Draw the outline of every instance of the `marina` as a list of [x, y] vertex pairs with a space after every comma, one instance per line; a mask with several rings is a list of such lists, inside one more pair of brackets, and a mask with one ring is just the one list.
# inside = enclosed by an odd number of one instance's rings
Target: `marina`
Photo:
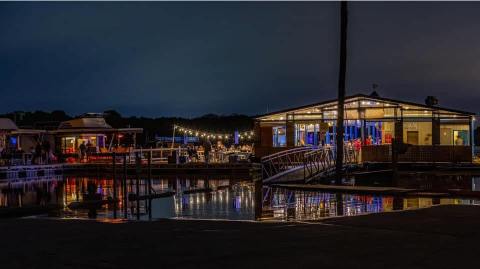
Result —
[[0, 2], [0, 56], [0, 111], [0, 268], [99, 268], [210, 268], [368, 268], [461, 269], [477, 267], [480, 217], [480, 125], [478, 121], [480, 36], [478, 32], [480, 3], [393, 3], [345, 1], [333, 2], [149, 2], [99, 3], [93, 2]]

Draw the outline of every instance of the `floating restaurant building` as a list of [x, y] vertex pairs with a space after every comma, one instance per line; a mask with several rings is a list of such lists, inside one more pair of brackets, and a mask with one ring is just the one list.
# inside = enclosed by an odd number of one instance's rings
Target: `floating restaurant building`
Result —
[[[406, 149], [399, 157], [399, 161], [412, 162], [471, 162], [473, 149], [473, 129], [474, 113], [440, 107], [433, 104], [422, 104], [380, 97], [375, 93], [371, 95], [359, 94], [346, 97], [344, 120], [345, 132], [344, 141], [359, 141], [361, 145], [361, 161], [391, 161], [391, 148], [392, 138], [407, 145]], [[291, 148], [306, 146], [334, 145], [336, 132], [337, 108], [338, 100], [331, 100], [323, 102], [279, 111], [259, 116], [255, 120], [255, 154], [260, 157]]]
[[[58, 129], [53, 131], [48, 132], [55, 137], [56, 152], [59, 152], [63, 154], [71, 154], [78, 153], [79, 147], [83, 142], [91, 147], [90, 151], [99, 153], [102, 152], [110, 152], [114, 148], [118, 151], [127, 150], [126, 147], [120, 147], [123, 145], [129, 144], [134, 147], [136, 143], [136, 135], [143, 132], [143, 128], [114, 128], [108, 124], [106, 122], [102, 115], [92, 114], [86, 114], [78, 118], [63, 122], [59, 125]], [[124, 141], [128, 139], [128, 144]]]

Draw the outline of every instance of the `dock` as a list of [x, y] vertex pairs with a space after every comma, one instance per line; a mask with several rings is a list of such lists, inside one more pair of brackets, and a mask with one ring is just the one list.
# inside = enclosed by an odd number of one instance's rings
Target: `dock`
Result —
[[[150, 169], [153, 176], [170, 176], [177, 175], [184, 176], [193, 175], [216, 176], [227, 176], [235, 178], [253, 178], [258, 177], [261, 173], [261, 164], [246, 162], [244, 163], [207, 163], [163, 164], [151, 164], [150, 168], [147, 164], [136, 165], [134, 164], [128, 164], [124, 165], [120, 163], [114, 165], [118, 175], [121, 175], [125, 170], [128, 176], [138, 175], [143, 177], [148, 175]], [[39, 165], [24, 165], [4, 167], [0, 167], [0, 180], [14, 181], [34, 178], [51, 177], [61, 175], [88, 175], [111, 174], [113, 170], [113, 163], [65, 163], [63, 164]]]

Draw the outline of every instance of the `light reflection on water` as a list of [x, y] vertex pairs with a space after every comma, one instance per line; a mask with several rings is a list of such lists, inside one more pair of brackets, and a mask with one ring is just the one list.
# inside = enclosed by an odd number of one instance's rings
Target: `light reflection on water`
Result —
[[[255, 201], [255, 188], [250, 181], [231, 180], [227, 178], [216, 179], [190, 178], [152, 179], [152, 188], [154, 193], [159, 193], [167, 191], [175, 191], [175, 195], [170, 197], [153, 199], [150, 206], [148, 201], [140, 201], [138, 214], [139, 220], [148, 220], [150, 214], [152, 219], [167, 218], [190, 218], [244, 220], [254, 220], [260, 216], [255, 216], [255, 206], [261, 205], [261, 219], [290, 220], [312, 220], [340, 216], [351, 216], [363, 214], [428, 207], [441, 204], [480, 204], [479, 200], [463, 199], [429, 198], [406, 198], [389, 196], [345, 194], [308, 191], [291, 190], [279, 188], [263, 187], [262, 201]], [[66, 218], [82, 218], [93, 217], [106, 221], [112, 221], [114, 216], [113, 204], [107, 204], [96, 207], [94, 216], [89, 209], [69, 209], [68, 204], [84, 201], [89, 189], [93, 187], [95, 194], [105, 200], [113, 197], [113, 181], [104, 177], [95, 178], [87, 177], [60, 177], [39, 180], [35, 180], [12, 183], [0, 183], [0, 207], [15, 207], [54, 204], [64, 208], [54, 216]], [[118, 204], [116, 214], [118, 218], [137, 219], [137, 204], [133, 201], [125, 203], [121, 181], [117, 181], [117, 191]], [[126, 185], [127, 193], [133, 193], [137, 190], [136, 180], [128, 180]], [[138, 188], [141, 195], [147, 193], [147, 180], [139, 180]]]
[[480, 205], [480, 201], [472, 199], [436, 198], [428, 198], [414, 197], [408, 198], [388, 196], [329, 193], [312, 191], [304, 191], [280, 189], [271, 189], [264, 191], [263, 210], [263, 217], [284, 220], [313, 220], [331, 217], [344, 216], [352, 216], [372, 213], [387, 212], [397, 210], [406, 210], [430, 207], [436, 205]]

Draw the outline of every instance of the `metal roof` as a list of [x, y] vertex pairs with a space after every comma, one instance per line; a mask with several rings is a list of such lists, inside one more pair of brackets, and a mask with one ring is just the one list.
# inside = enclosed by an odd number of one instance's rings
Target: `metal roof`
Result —
[[18, 130], [18, 128], [17, 126], [11, 119], [7, 118], [0, 118], [0, 130], [5, 131], [9, 131]]
[[[368, 95], [364, 94], [356, 94], [345, 97], [345, 102], [349, 102], [347, 101], [358, 98], [364, 98], [372, 100], [376, 100], [385, 102], [401, 104], [416, 106], [424, 108], [442, 110], [450, 112], [468, 115], [474, 116], [475, 113], [448, 108], [437, 106], [429, 106], [425, 104], [418, 103], [398, 100], [394, 99]], [[264, 117], [273, 115], [278, 114], [285, 113], [296, 110], [306, 109], [312, 107], [320, 106], [325, 105], [331, 103], [337, 102], [338, 99], [332, 99], [324, 101], [315, 103], [287, 109], [280, 110], [260, 115], [256, 116], [255, 119], [259, 119]]]

